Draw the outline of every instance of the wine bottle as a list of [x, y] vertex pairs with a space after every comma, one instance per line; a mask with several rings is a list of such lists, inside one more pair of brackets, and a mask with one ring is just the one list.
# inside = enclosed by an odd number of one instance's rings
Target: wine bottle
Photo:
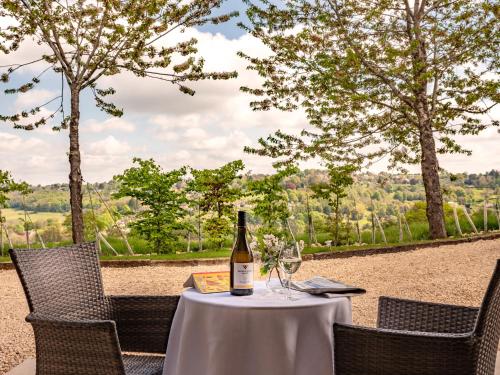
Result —
[[253, 255], [247, 243], [246, 236], [246, 213], [243, 211], [238, 211], [238, 228], [237, 239], [233, 249], [230, 261], [230, 293], [233, 295], [238, 296], [253, 295], [253, 275], [254, 267], [253, 260]]

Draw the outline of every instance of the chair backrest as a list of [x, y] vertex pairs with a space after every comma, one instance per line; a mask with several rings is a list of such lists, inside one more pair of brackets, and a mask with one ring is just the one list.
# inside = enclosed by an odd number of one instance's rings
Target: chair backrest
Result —
[[500, 258], [497, 263], [482, 304], [479, 313], [475, 329], [476, 336], [480, 338], [477, 370], [476, 374], [493, 374], [494, 372], [496, 355], [500, 337]]
[[28, 303], [31, 312], [36, 312], [41, 314], [59, 317], [65, 317], [98, 318], [106, 316], [109, 312], [103, 289], [102, 279], [97, 250], [94, 243], [85, 243], [72, 246], [49, 249], [35, 249], [31, 250], [15, 249], [9, 250], [10, 255], [21, 281]]

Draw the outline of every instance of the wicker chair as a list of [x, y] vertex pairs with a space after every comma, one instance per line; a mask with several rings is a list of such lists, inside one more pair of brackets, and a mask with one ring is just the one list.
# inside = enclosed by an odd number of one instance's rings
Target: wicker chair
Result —
[[495, 363], [500, 333], [500, 260], [499, 260], [480, 308], [475, 308], [429, 303], [383, 297], [379, 301], [378, 328], [374, 329], [338, 324], [334, 324], [335, 375], [494, 375]]
[[[171, 324], [180, 296], [104, 296], [102, 278], [95, 244], [88, 243], [68, 247], [39, 250], [9, 250], [10, 254], [23, 286], [29, 306], [30, 312], [26, 319], [33, 326], [36, 346], [36, 371], [38, 375], [113, 375], [162, 374], [164, 357], [153, 353], [165, 354]], [[149, 355], [126, 355], [121, 352], [150, 353]]]

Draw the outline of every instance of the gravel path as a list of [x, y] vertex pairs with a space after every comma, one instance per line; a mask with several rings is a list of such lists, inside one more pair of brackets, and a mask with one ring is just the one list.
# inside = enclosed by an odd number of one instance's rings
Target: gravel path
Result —
[[[377, 298], [384, 295], [430, 301], [466, 305], [478, 306], [496, 261], [500, 256], [500, 239], [416, 250], [411, 252], [304, 262], [296, 277], [300, 279], [318, 275], [340, 279], [367, 289], [368, 294], [353, 299], [354, 323], [373, 326], [376, 320]], [[28, 357], [34, 356], [34, 348], [33, 337], [30, 326], [23, 320], [28, 311], [24, 296], [15, 271], [0, 271], [0, 375]], [[213, 266], [181, 267], [143, 267], [123, 269], [113, 268], [103, 268], [104, 283], [107, 294], [162, 294], [177, 293], [182, 290], [182, 284], [192, 271], [224, 270], [226, 266]]]

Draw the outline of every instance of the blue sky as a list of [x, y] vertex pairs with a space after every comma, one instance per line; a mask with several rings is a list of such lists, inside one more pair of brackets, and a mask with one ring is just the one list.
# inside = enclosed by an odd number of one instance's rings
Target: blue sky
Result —
[[[307, 125], [303, 112], [285, 113], [277, 111], [253, 112], [249, 109], [250, 96], [239, 91], [240, 85], [258, 85], [259, 78], [246, 69], [246, 63], [235, 55], [240, 50], [257, 55], [268, 52], [261, 44], [235, 25], [240, 20], [245, 20], [243, 3], [239, 0], [229, 0], [219, 12], [240, 11], [243, 15], [223, 25], [204, 27], [186, 32], [185, 38], [193, 36], [199, 40], [200, 54], [206, 59], [206, 70], [238, 70], [239, 76], [236, 80], [202, 82], [191, 85], [197, 92], [194, 97], [184, 95], [167, 83], [131, 77], [125, 74], [104, 79], [101, 88], [112, 86], [118, 91], [112, 100], [126, 112], [122, 118], [111, 118], [95, 108], [93, 100], [88, 93], [83, 93], [81, 110], [81, 130], [82, 168], [85, 179], [92, 182], [108, 180], [131, 165], [132, 157], [154, 158], [166, 169], [189, 165], [198, 168], [213, 168], [240, 157], [253, 172], [272, 172], [272, 160], [243, 153], [243, 146], [255, 144], [258, 138], [280, 129], [297, 133]], [[0, 169], [11, 171], [14, 177], [35, 184], [66, 182], [69, 169], [67, 159], [68, 131], [53, 132], [50, 125], [30, 132], [12, 129], [9, 125], [0, 123]], [[493, 129], [477, 137], [464, 137], [461, 142], [475, 152], [471, 157], [451, 155], [440, 159], [442, 167], [454, 172], [465, 171], [478, 172], [500, 167], [499, 135]], [[42, 103], [56, 95], [59, 88], [59, 77], [49, 73], [39, 88], [19, 97], [0, 95], [0, 113], [12, 113]], [[33, 70], [25, 69], [13, 77], [12, 85], [28, 81], [36, 71], [36, 66]], [[18, 51], [23, 61], [40, 53], [34, 45]], [[16, 57], [0, 55], [0, 65], [13, 62]], [[385, 170], [386, 164], [383, 160], [373, 167], [373, 171]], [[54, 109], [58, 104], [46, 107], [44, 111]], [[306, 166], [313, 167], [318, 163], [311, 162]]]

